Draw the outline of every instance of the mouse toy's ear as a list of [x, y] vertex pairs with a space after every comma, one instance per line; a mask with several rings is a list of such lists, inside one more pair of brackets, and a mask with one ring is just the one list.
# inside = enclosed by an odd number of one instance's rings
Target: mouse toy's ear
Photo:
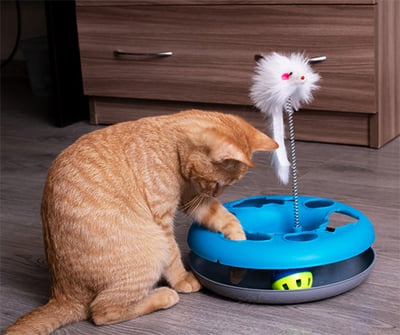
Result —
[[264, 56], [260, 54], [255, 54], [254, 56], [254, 60], [257, 62], [264, 58]]

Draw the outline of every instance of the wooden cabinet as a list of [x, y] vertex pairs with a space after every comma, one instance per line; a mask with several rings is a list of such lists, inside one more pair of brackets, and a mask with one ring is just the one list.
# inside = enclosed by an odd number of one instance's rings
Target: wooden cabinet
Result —
[[322, 77], [321, 88], [315, 95], [315, 102], [295, 114], [297, 139], [364, 145], [379, 147], [397, 135], [400, 129], [400, 117], [396, 110], [399, 105], [399, 88], [394, 79], [399, 76], [399, 25], [396, 21], [396, 15], [400, 15], [400, 3], [395, 0], [334, 0], [194, 1], [132, 1], [77, 0], [77, 17], [84, 91], [90, 97], [93, 123], [111, 123], [152, 115], [162, 114], [192, 107], [208, 108], [240, 114], [263, 129], [264, 123], [262, 116], [250, 105], [249, 90], [254, 69], [254, 54], [273, 52], [306, 52], [308, 56], [327, 55], [328, 61], [314, 65]]

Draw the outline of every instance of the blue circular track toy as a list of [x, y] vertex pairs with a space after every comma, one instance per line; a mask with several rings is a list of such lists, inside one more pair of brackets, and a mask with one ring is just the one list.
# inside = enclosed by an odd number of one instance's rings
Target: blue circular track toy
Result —
[[[330, 199], [298, 195], [298, 191], [293, 114], [293, 108], [298, 109], [301, 102], [308, 102], [312, 99], [311, 92], [318, 87], [314, 84], [319, 80], [319, 75], [312, 71], [310, 63], [323, 60], [327, 57], [305, 59], [303, 55], [293, 54], [288, 57], [274, 53], [268, 56], [257, 56], [258, 61], [251, 96], [256, 106], [271, 119], [274, 138], [280, 146], [271, 159], [280, 182], [287, 183], [289, 179], [289, 166], [292, 179], [292, 195], [274, 196], [254, 196], [227, 203], [225, 207], [238, 218], [246, 234], [246, 240], [235, 241], [225, 238], [222, 233], [212, 232], [197, 223], [193, 223], [188, 234], [188, 244], [192, 251], [190, 257], [190, 266], [202, 285], [217, 293], [233, 299], [257, 303], [283, 304], [300, 303], [323, 299], [343, 293], [357, 286], [367, 278], [375, 261], [375, 254], [371, 247], [375, 238], [373, 226], [366, 216], [360, 211], [347, 205]], [[287, 159], [284, 138], [283, 109], [287, 113], [289, 126], [291, 165]], [[339, 226], [331, 225], [331, 217], [338, 214], [345, 218], [345, 222]]]
[[[199, 256], [207, 260], [228, 266], [252, 269], [280, 269], [307, 268], [329, 264], [345, 260], [361, 253], [369, 248], [374, 240], [374, 232], [372, 224], [364, 214], [352, 207], [329, 199], [304, 196], [299, 196], [299, 215], [301, 219], [302, 229], [297, 231], [293, 226], [293, 196], [257, 196], [242, 199], [225, 204], [225, 207], [239, 219], [246, 234], [247, 239], [243, 241], [234, 241], [227, 239], [220, 233], [211, 232], [199, 224], [193, 224], [189, 232], [188, 241], [190, 248]], [[351, 223], [335, 228], [329, 227], [329, 217], [336, 212], [348, 218]]]
[[[227, 239], [220, 233], [210, 231], [197, 223], [193, 223], [188, 233], [188, 243], [192, 251], [190, 258], [191, 267], [203, 285], [215, 292], [234, 299], [252, 302], [278, 304], [298, 303], [319, 300], [343, 293], [357, 286], [366, 279], [373, 265], [375, 256], [371, 246], [375, 238], [373, 226], [366, 216], [358, 210], [347, 205], [329, 199], [304, 196], [298, 196], [301, 230], [293, 227], [293, 196], [257, 196], [242, 199], [225, 204], [226, 208], [238, 218], [246, 233], [247, 241], [234, 241]], [[237, 284], [232, 283], [230, 277], [232, 269], [245, 269], [243, 279]], [[340, 214], [349, 221], [337, 227], [330, 226], [330, 217], [335, 214]], [[311, 283], [303, 282], [299, 287], [289, 284], [298, 280], [299, 275], [303, 278], [311, 278]], [[282, 278], [286, 279], [286, 289], [278, 286], [283, 282]]]

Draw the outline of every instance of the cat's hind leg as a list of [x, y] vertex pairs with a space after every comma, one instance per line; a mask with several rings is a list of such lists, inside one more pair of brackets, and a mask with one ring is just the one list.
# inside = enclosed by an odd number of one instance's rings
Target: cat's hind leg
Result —
[[[97, 325], [103, 325], [116, 323], [126, 321], [162, 309], [167, 309], [178, 303], [179, 299], [178, 293], [173, 289], [166, 287], [161, 287], [150, 291], [148, 295], [137, 301], [129, 300], [130, 296], [129, 292], [118, 292], [114, 290], [106, 290], [101, 292], [91, 304], [91, 314], [93, 322]], [[120, 297], [125, 296], [125, 301]]]

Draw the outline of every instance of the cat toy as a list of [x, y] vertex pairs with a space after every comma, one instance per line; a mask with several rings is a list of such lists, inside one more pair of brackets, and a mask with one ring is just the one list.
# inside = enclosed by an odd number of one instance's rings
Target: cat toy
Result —
[[[196, 222], [192, 224], [188, 236], [188, 243], [191, 250], [189, 264], [203, 286], [219, 294], [237, 300], [259, 303], [282, 304], [299, 303], [323, 299], [343, 293], [357, 286], [367, 278], [375, 261], [375, 254], [371, 246], [375, 238], [374, 230], [370, 221], [361, 211], [342, 203], [330, 199], [299, 195], [298, 186], [293, 113], [303, 104], [311, 102], [313, 98], [312, 93], [318, 88], [317, 83], [320, 77], [311, 67], [311, 63], [325, 60], [325, 57], [306, 58], [303, 54], [280, 55], [276, 52], [269, 55], [256, 57], [257, 63], [250, 94], [255, 105], [266, 117], [270, 121], [272, 135], [281, 147], [273, 154], [272, 164], [281, 183], [288, 183], [291, 175], [292, 194], [277, 196], [252, 196], [224, 204], [227, 209], [238, 218], [246, 234], [246, 241], [233, 241], [225, 238], [221, 233], [211, 232]], [[291, 162], [287, 157], [285, 142], [284, 112], [288, 118]], [[345, 223], [338, 227], [330, 225], [330, 218], [334, 215], [340, 215], [345, 218]], [[240, 280], [233, 282], [231, 275], [234, 270], [241, 275]]]

